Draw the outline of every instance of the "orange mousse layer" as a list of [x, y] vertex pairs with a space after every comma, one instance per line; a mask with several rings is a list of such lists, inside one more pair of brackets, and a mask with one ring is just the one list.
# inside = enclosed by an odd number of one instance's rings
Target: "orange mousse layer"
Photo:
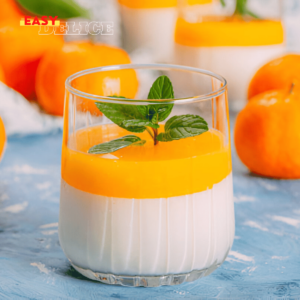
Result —
[[229, 145], [225, 146], [223, 134], [213, 129], [199, 136], [184, 139], [165, 143], [160, 142], [155, 147], [151, 138], [147, 132], [137, 135], [148, 142], [143, 146], [133, 146], [122, 149], [110, 154], [94, 155], [87, 153], [88, 149], [94, 145], [127, 135], [131, 133], [113, 124], [78, 130], [75, 135], [70, 137], [68, 147], [63, 145], [62, 166], [62, 178], [70, 185], [80, 190], [95, 194], [112, 197], [145, 199], [154, 198], [163, 198], [191, 194], [211, 189], [213, 185], [221, 181], [231, 173], [231, 158]]
[[198, 47], [236, 46], [259, 46], [281, 44], [284, 42], [284, 32], [282, 23], [280, 21], [262, 20], [243, 21], [243, 20], [236, 18], [229, 18], [217, 20], [204, 20], [203, 22], [191, 23], [182, 18], [179, 18], [176, 25], [175, 38], [176, 43], [187, 46]]
[[6, 142], [6, 137], [5, 128], [2, 120], [0, 117], [0, 159], [1, 159], [3, 154]]
[[[120, 4], [121, 4], [130, 8], [142, 9], [155, 8], [159, 8], [176, 7], [177, 5], [177, 0], [118, 0]], [[186, 0], [189, 5], [201, 4], [205, 4], [210, 3], [213, 1], [211, 0]]]

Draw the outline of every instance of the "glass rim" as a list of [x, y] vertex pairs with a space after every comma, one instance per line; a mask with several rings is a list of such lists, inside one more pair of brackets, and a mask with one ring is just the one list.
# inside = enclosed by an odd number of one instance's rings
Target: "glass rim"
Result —
[[[185, 104], [197, 102], [202, 101], [206, 101], [220, 96], [226, 92], [227, 86], [227, 80], [220, 75], [210, 71], [202, 69], [191, 67], [179, 65], [169, 64], [123, 64], [119, 65], [114, 65], [92, 68], [84, 70], [78, 72], [73, 74], [66, 79], [65, 84], [66, 89], [71, 93], [77, 96], [87, 99], [95, 101], [99, 101], [107, 103], [126, 104], [142, 105], [149, 104], [161, 103], [172, 104]], [[219, 80], [223, 84], [218, 90], [214, 91], [204, 94], [191, 97], [170, 99], [155, 99], [151, 100], [147, 99], [141, 99], [117, 98], [106, 96], [95, 95], [81, 91], [71, 86], [72, 81], [77, 78], [90, 74], [94, 73], [108, 71], [125, 70], [128, 69], [141, 69], [176, 70], [180, 71], [191, 72], [208, 76], [212, 77]]]

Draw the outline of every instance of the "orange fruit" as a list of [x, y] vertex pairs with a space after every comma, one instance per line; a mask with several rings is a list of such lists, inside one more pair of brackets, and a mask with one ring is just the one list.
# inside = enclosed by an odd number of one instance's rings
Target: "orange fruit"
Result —
[[0, 160], [2, 159], [5, 148], [6, 142], [6, 137], [5, 128], [2, 120], [0, 117]]
[[1, 21], [5, 21], [9, 20], [14, 19], [19, 22], [22, 17], [22, 13], [15, 1], [16, 0], [1, 0], [0, 19]]
[[4, 82], [5, 84], [5, 77], [4, 72], [2, 67], [0, 65], [0, 81]]
[[39, 26], [20, 26], [19, 21], [17, 23], [11, 20], [6, 22], [2, 22], [0, 26], [0, 64], [3, 68], [6, 80], [6, 84], [20, 93], [28, 99], [34, 98], [35, 92], [35, 77], [38, 64], [44, 53], [50, 48], [57, 47], [63, 43], [63, 40], [61, 36], [57, 36], [53, 34], [49, 35], [38, 35]]
[[[93, 44], [89, 42], [78, 41], [66, 43], [59, 48], [48, 51], [42, 59], [38, 68], [36, 82], [36, 89], [39, 103], [46, 112], [56, 115], [63, 115], [65, 88], [65, 80], [71, 75], [79, 71], [95, 67], [118, 64], [125, 64], [130, 63], [130, 59], [127, 53], [123, 50], [115, 47], [99, 44]], [[137, 91], [138, 85], [136, 74], [134, 70], [127, 70], [125, 71], [114, 71], [102, 73], [91, 74], [75, 80], [73, 86], [82, 91], [89, 93], [106, 96], [115, 95], [120, 95], [130, 98], [134, 98]], [[84, 111], [88, 110], [93, 114], [99, 115], [99, 111], [93, 102], [77, 97], [76, 102], [77, 108]]]
[[251, 81], [248, 90], [248, 99], [250, 99], [254, 96], [269, 90], [288, 89], [293, 81], [300, 82], [300, 55], [294, 54], [289, 54], [271, 61], [259, 69]]
[[238, 155], [243, 163], [254, 173], [264, 176], [285, 179], [293, 179], [300, 178], [300, 157], [299, 153], [300, 145], [300, 95], [299, 90], [286, 89], [277, 91], [268, 91], [258, 95], [251, 99], [243, 110], [239, 114], [236, 121], [235, 130], [235, 144]]

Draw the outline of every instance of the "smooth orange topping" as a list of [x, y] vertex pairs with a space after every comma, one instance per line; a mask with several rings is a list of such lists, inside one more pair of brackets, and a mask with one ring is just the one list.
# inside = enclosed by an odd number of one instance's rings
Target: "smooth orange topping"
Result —
[[251, 99], [246, 106], [240, 113], [237, 118], [235, 130], [235, 142], [237, 153], [244, 164], [253, 172], [265, 176], [286, 179], [293, 179], [300, 178], [300, 158], [299, 154], [300, 144], [300, 100], [300, 93], [295, 87], [294, 92], [290, 93], [290, 89], [277, 91], [269, 91], [258, 95]]
[[212, 3], [213, 0], [187, 0], [188, 4], [188, 5], [192, 5], [207, 4]]
[[6, 137], [5, 128], [2, 120], [0, 117], [0, 159], [2, 158], [6, 142]]
[[130, 8], [134, 8], [138, 9], [138, 8], [142, 9], [153, 8], [160, 8], [175, 7], [177, 4], [177, 0], [118, 0], [120, 4], [126, 6]]
[[133, 146], [122, 149], [110, 154], [98, 155], [87, 154], [88, 149], [97, 144], [130, 134], [130, 133], [113, 124], [79, 130], [68, 142], [69, 147], [66, 146], [66, 136], [63, 145], [62, 170], [62, 177], [67, 183], [76, 188], [90, 193], [112, 197], [145, 199], [150, 198], [162, 198], [197, 193], [211, 188], [215, 184], [223, 180], [231, 171], [231, 159], [229, 145], [225, 145], [223, 134], [213, 129], [199, 136], [166, 143], [160, 143], [155, 147], [148, 133], [136, 134], [148, 141], [143, 147]]
[[280, 21], [261, 20], [256, 20], [247, 22], [234, 18], [223, 19], [218, 21], [214, 20], [193, 23], [187, 22], [184, 18], [179, 18], [177, 21], [175, 33], [175, 39], [176, 43], [187, 46], [198, 47], [236, 46], [258, 46], [280, 44], [284, 42], [284, 32], [282, 24]]
[[[118, 0], [120, 4], [121, 4], [130, 8], [141, 9], [161, 8], [176, 7], [177, 5], [177, 0]], [[187, 0], [188, 5], [205, 4], [210, 3], [213, 1], [211, 0]]]

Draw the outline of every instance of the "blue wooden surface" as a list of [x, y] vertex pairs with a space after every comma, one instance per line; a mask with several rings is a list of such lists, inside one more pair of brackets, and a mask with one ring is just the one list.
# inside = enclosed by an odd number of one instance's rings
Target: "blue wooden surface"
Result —
[[210, 276], [193, 283], [170, 287], [152, 288], [129, 288], [106, 285], [86, 279], [71, 268], [59, 245], [57, 229], [59, 206], [61, 134], [9, 139], [5, 155], [0, 167], [0, 299], [164, 299], [263, 299], [297, 299], [300, 295], [300, 181], [281, 181], [260, 178], [250, 175], [233, 153], [235, 205], [236, 215], [236, 236], [232, 251], [224, 264]]

